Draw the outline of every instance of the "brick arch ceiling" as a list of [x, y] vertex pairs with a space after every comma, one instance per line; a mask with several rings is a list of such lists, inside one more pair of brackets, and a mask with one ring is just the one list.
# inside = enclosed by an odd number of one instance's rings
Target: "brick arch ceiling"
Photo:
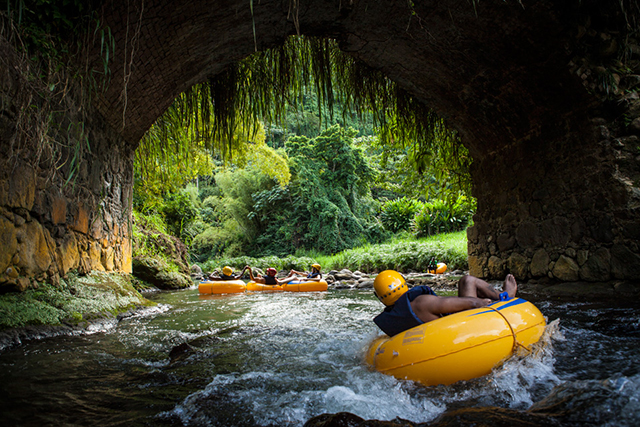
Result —
[[113, 127], [121, 132], [125, 140], [136, 147], [143, 134], [181, 92], [219, 72], [227, 65], [260, 50], [276, 46], [298, 29], [303, 34], [336, 38], [343, 50], [384, 73], [401, 87], [432, 108], [461, 133], [464, 142], [477, 159], [515, 141], [554, 131], [554, 119], [587, 104], [585, 91], [567, 72], [564, 45], [568, 32], [560, 13], [550, 1], [525, 2], [524, 8], [514, 1], [506, 2], [499, 0], [479, 2], [476, 13], [468, 0], [417, 1], [412, 11], [408, 1], [348, 0], [285, 0], [277, 1], [195, 0], [188, 2], [129, 0], [113, 0], [104, 6], [104, 19], [114, 35], [115, 54], [110, 63], [111, 82], [107, 91], [96, 99], [95, 105]]

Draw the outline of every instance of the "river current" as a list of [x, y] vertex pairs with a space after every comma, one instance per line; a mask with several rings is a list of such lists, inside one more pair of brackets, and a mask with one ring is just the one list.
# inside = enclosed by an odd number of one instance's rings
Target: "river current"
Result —
[[640, 424], [640, 320], [638, 307], [601, 307], [594, 304], [557, 302], [524, 297], [535, 303], [550, 323], [545, 334], [530, 356], [512, 358], [485, 377], [448, 386], [426, 387], [371, 371], [363, 363], [364, 348], [379, 333], [371, 319], [383, 308], [369, 290], [334, 290], [318, 293], [250, 293], [204, 297], [194, 289], [145, 295], [159, 305], [123, 320], [95, 326], [88, 333], [29, 341], [0, 353], [0, 409], [4, 425], [197, 426], [302, 426], [309, 418], [324, 413], [350, 412], [366, 419], [392, 420], [398, 417], [415, 422], [428, 422], [455, 408], [496, 406], [524, 410], [537, 406], [550, 396], [564, 395], [564, 405], [575, 408], [572, 415], [562, 420], [563, 425], [634, 426]]

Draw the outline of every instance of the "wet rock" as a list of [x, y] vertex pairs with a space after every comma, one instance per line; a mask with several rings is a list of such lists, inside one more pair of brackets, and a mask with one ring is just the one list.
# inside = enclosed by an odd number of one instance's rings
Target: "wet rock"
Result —
[[356, 415], [346, 412], [343, 412], [335, 414], [322, 414], [309, 419], [304, 425], [304, 427], [358, 427], [364, 420], [364, 419]]
[[391, 421], [365, 420], [358, 416], [350, 413], [344, 412], [333, 414], [322, 414], [312, 418], [305, 423], [303, 427], [457, 427], [461, 426], [490, 427], [510, 427], [514, 426], [533, 427], [557, 427], [561, 425], [555, 418], [544, 413], [538, 413], [494, 407], [486, 407], [482, 408], [467, 408], [449, 411], [441, 415], [434, 421], [427, 423], [416, 423], [398, 417]]
[[177, 346], [176, 346], [170, 351], [169, 356], [171, 363], [185, 358], [196, 351], [193, 347], [186, 343], [183, 343]]
[[349, 289], [350, 287], [349, 285], [340, 281], [337, 281], [332, 284], [332, 288], [335, 289]]
[[485, 407], [483, 408], [466, 408], [447, 412], [441, 415], [431, 423], [425, 424], [419, 424], [420, 426], [439, 427], [452, 427], [465, 426], [488, 427], [510, 427], [514, 426], [527, 427], [556, 427], [562, 425], [555, 419], [545, 414], [538, 414], [527, 411], [514, 410], [496, 407]]
[[167, 266], [162, 262], [156, 259], [148, 257], [135, 257], [133, 260], [133, 274], [140, 279], [149, 283], [161, 289], [171, 290], [172, 289], [181, 289], [190, 287], [193, 283], [189, 277], [182, 273], [171, 271], [167, 271]]
[[197, 265], [195, 264], [190, 267], [190, 276], [192, 280], [196, 282], [203, 281], [204, 279], [204, 275], [202, 269]]
[[340, 271], [333, 271], [329, 273], [333, 275], [336, 281], [337, 280], [341, 280], [339, 281], [346, 280], [352, 280], [354, 276], [352, 272], [348, 269], [344, 269]]
[[355, 287], [359, 289], [368, 289], [373, 288], [374, 280], [368, 279], [363, 279], [365, 280], [358, 281]]

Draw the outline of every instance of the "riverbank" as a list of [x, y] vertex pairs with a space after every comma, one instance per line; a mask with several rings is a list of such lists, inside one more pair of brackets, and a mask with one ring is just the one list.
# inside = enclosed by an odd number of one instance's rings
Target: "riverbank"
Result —
[[145, 307], [156, 305], [144, 297], [134, 286], [135, 280], [132, 276], [124, 274], [93, 272], [84, 276], [70, 274], [56, 285], [44, 283], [20, 293], [8, 293], [0, 295], [0, 350], [19, 344], [24, 340], [79, 333], [106, 323], [116, 323], [120, 319], [128, 316]]

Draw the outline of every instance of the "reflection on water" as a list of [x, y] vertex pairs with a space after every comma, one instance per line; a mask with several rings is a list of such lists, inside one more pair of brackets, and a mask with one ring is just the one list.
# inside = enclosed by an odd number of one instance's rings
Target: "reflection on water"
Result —
[[0, 407], [7, 425], [75, 424], [80, 425], [300, 425], [317, 414], [347, 411], [366, 419], [390, 420], [398, 417], [416, 422], [429, 422], [442, 413], [460, 407], [498, 406], [515, 409], [543, 409], [551, 397], [563, 395], [578, 411], [563, 422], [620, 425], [636, 425], [640, 417], [639, 321], [636, 308], [600, 308], [583, 304], [559, 304], [546, 301], [535, 302], [551, 323], [542, 342], [529, 357], [514, 357], [486, 377], [449, 386], [425, 387], [370, 371], [362, 364], [363, 350], [378, 332], [371, 319], [383, 308], [370, 291], [332, 291], [320, 293], [251, 293], [201, 297], [196, 290], [152, 294], [159, 306], [94, 333], [35, 341], [0, 353]]

